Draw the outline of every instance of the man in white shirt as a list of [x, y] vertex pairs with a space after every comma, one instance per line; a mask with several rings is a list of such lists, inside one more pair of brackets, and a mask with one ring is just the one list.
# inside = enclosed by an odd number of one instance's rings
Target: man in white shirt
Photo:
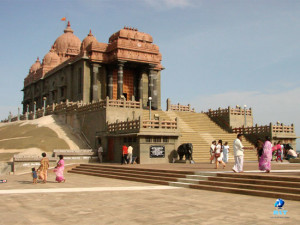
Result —
[[212, 144], [210, 148], [210, 153], [211, 157], [210, 164], [212, 164], [214, 160], [214, 153], [213, 152], [215, 151], [216, 145], [216, 141], [214, 141], [216, 140], [212, 141]]
[[132, 157], [133, 147], [130, 145], [129, 144], [128, 151], [127, 160], [128, 164], [132, 163]]
[[243, 172], [243, 168], [244, 154], [244, 146], [242, 144], [242, 134], [238, 134], [237, 137], [233, 143], [233, 147], [234, 153], [235, 163], [233, 168], [231, 169], [236, 173], [238, 173]]
[[102, 163], [103, 155], [103, 148], [101, 144], [98, 149], [98, 152], [99, 162]]

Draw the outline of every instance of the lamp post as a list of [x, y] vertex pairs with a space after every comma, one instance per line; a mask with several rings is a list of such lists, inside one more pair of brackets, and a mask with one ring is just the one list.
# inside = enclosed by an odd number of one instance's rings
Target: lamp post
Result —
[[46, 102], [47, 98], [45, 97], [43, 97], [43, 116], [47, 115], [46, 114]]
[[244, 126], [245, 128], [247, 123], [246, 118], [246, 116], [247, 112], [246, 114], [247, 106], [248, 105], [244, 105]]
[[33, 119], [36, 119], [36, 101], [34, 101], [34, 110]]
[[19, 122], [20, 119], [20, 107], [18, 107], [18, 115], [17, 118]]
[[151, 105], [152, 97], [150, 97], [148, 98], [149, 102], [149, 120], [151, 120]]
[[27, 104], [27, 105], [26, 109], [27, 107], [26, 112], [26, 118], [28, 121], [29, 117], [29, 104]]

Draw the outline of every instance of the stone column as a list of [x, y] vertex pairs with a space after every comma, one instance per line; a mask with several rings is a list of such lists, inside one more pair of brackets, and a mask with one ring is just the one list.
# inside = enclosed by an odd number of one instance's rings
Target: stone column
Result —
[[138, 100], [143, 100], [143, 72], [145, 71], [143, 71], [139, 74], [138, 81]]
[[[97, 101], [99, 100], [98, 89], [99, 89], [97, 83], [98, 80], [97, 77], [99, 70], [100, 65], [98, 64], [93, 64], [92, 67], [92, 80], [91, 78], [92, 82], [92, 101]], [[101, 88], [101, 85], [100, 86]]]
[[153, 109], [157, 109], [158, 105], [157, 104], [157, 75], [157, 71], [154, 70], [155, 65], [150, 64], [149, 73], [149, 97], [152, 97], [152, 107]]
[[113, 70], [112, 68], [108, 68], [108, 90], [107, 88], [108, 92], [107, 94], [109, 98], [109, 99], [113, 99]]
[[119, 61], [118, 64], [118, 70], [117, 85], [117, 99], [121, 99], [121, 97], [123, 94], [123, 69], [125, 61]]

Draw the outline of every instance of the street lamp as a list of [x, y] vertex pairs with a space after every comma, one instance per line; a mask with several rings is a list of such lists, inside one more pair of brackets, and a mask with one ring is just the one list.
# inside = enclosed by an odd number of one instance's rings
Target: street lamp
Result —
[[246, 119], [246, 116], [247, 112], [246, 114], [247, 106], [248, 105], [244, 105], [244, 119], [245, 117], [244, 122], [244, 127], [246, 127], [246, 121], [247, 123]]
[[150, 97], [148, 98], [149, 102], [149, 120], [151, 120], [151, 105], [152, 97]]
[[46, 102], [47, 98], [45, 97], [43, 97], [43, 116], [47, 115], [46, 114]]

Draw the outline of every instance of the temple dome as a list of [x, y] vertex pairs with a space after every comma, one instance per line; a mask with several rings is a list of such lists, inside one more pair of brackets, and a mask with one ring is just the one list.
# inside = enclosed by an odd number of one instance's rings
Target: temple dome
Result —
[[31, 73], [35, 73], [40, 67], [41, 69], [41, 64], [38, 56], [36, 62], [32, 65], [29, 71]]
[[58, 65], [60, 62], [60, 58], [55, 51], [54, 47], [52, 47], [50, 51], [45, 55], [43, 61], [43, 65], [48, 66], [54, 67]]
[[81, 46], [81, 50], [84, 51], [85, 51], [88, 45], [93, 42], [97, 42], [97, 40], [93, 35], [91, 32], [91, 29], [89, 33], [87, 36], [86, 36], [82, 42]]
[[67, 27], [64, 31], [64, 32], [65, 33], [58, 37], [54, 43], [54, 48], [57, 54], [59, 55], [63, 55], [68, 54], [75, 55], [79, 54], [81, 44], [81, 40], [76, 36], [73, 33], [73, 31], [70, 26], [70, 22], [69, 21]]

